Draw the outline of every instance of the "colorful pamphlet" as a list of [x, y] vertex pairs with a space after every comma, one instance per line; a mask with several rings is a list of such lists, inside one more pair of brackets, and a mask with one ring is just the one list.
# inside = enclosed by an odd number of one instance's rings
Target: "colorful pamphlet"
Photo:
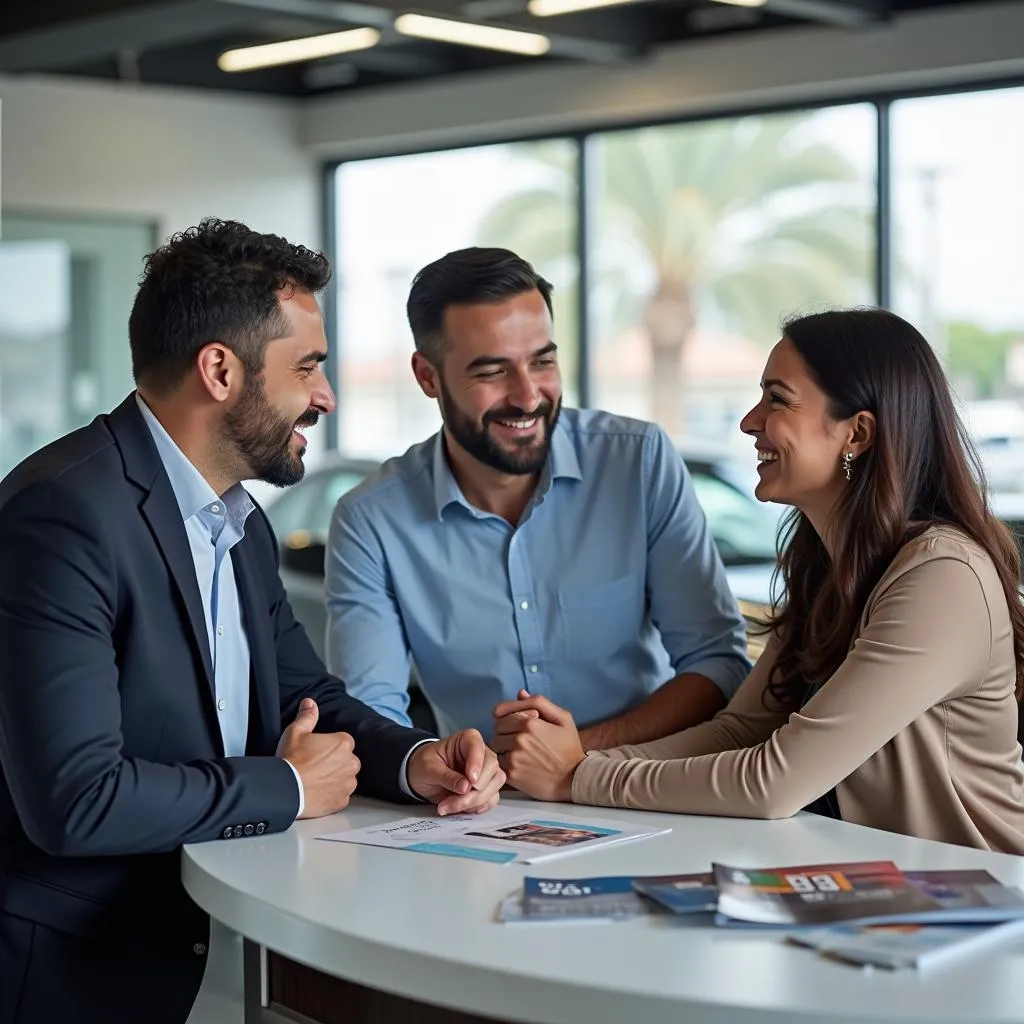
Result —
[[713, 911], [717, 910], [718, 892], [712, 872], [663, 876], [639, 877], [632, 880], [635, 890], [677, 914], [688, 914]]
[[546, 878], [527, 876], [522, 889], [502, 900], [497, 917], [504, 922], [619, 921], [665, 913], [670, 910], [676, 913], [689, 913], [714, 910], [717, 893], [710, 873], [689, 875], [659, 876], [608, 876], [581, 878]]
[[573, 879], [538, 878], [529, 876], [524, 879], [522, 900], [525, 917], [536, 919], [547, 918], [598, 918], [621, 920], [653, 913], [656, 908], [634, 890], [634, 879], [629, 876], [613, 876]]
[[1004, 886], [985, 871], [903, 872], [890, 861], [879, 861], [749, 869], [716, 864], [713, 869], [718, 890], [718, 923], [768, 927], [803, 927], [841, 924], [908, 924], [989, 923], [1024, 917], [1024, 894], [1018, 888]]
[[500, 863], [533, 863], [558, 857], [667, 833], [669, 828], [654, 829], [592, 819], [561, 816], [557, 819], [523, 813], [521, 809], [511, 810], [500, 807], [480, 815], [452, 815], [444, 817], [403, 818], [377, 825], [319, 836], [323, 840], [381, 847]]
[[[1024, 917], [1024, 891], [1017, 887], [1002, 884], [988, 872], [983, 870], [933, 870], [929, 871], [905, 871], [906, 878], [939, 904], [940, 910], [926, 912], [919, 923], [939, 924], [1000, 922]], [[909, 917], [901, 917], [902, 923], [914, 923]]]
[[982, 952], [1001, 944], [1024, 940], [1024, 920], [1018, 919], [995, 924], [965, 924], [943, 925], [895, 924], [861, 926], [843, 925], [811, 929], [786, 936], [789, 942], [818, 950], [825, 957], [861, 966], [878, 966], [891, 969], [910, 968], [924, 971], [948, 964], [952, 960]]

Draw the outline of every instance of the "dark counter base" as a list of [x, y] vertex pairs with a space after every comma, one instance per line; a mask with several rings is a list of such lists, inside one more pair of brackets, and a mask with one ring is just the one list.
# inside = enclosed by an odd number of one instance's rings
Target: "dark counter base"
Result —
[[270, 1010], [295, 1012], [320, 1024], [495, 1024], [496, 1018], [485, 1018], [400, 997], [328, 975], [268, 951], [267, 956], [267, 975]]

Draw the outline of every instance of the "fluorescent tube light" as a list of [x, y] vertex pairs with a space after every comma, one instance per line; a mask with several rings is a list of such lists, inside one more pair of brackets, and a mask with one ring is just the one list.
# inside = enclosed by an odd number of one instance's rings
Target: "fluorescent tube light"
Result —
[[377, 29], [366, 27], [350, 30], [228, 50], [217, 59], [220, 70], [227, 72], [239, 72], [292, 63], [303, 62], [371, 48], [379, 42], [381, 35]]
[[539, 56], [549, 52], [551, 44], [550, 40], [542, 34], [505, 28], [496, 26], [411, 13], [406, 13], [396, 18], [394, 24], [395, 30], [404, 35], [425, 39], [496, 50], [531, 56]]
[[529, 0], [528, 7], [529, 14], [539, 17], [554, 16], [581, 11], [625, 4], [635, 2], [635, 0]]

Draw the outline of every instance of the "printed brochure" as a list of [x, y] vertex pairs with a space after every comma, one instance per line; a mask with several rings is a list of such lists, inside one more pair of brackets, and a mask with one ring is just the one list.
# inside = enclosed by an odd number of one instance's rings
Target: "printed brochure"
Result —
[[677, 914], [687, 914], [717, 910], [718, 893], [712, 872], [666, 876], [637, 877], [634, 881], [634, 887], [637, 891]]
[[531, 815], [519, 809], [511, 810], [499, 807], [480, 815], [457, 815], [399, 819], [377, 825], [319, 836], [323, 840], [374, 846], [499, 863], [534, 863], [567, 855], [667, 833], [669, 828], [653, 829], [587, 818], [560, 815], [551, 819], [542, 813]]
[[890, 861], [880, 861], [757, 869], [747, 869], [715, 864], [714, 872], [719, 891], [718, 923], [779, 927], [885, 923], [920, 924], [991, 923], [1024, 917], [1024, 892], [1001, 884], [985, 871], [932, 871], [902, 872]]
[[912, 968], [924, 971], [948, 964], [952, 960], [976, 954], [1002, 944], [1024, 939], [1024, 920], [1018, 919], [995, 924], [965, 924], [943, 925], [895, 924], [862, 926], [842, 925], [806, 930], [786, 936], [789, 942], [818, 950], [823, 956], [861, 966], [879, 966], [891, 969]]

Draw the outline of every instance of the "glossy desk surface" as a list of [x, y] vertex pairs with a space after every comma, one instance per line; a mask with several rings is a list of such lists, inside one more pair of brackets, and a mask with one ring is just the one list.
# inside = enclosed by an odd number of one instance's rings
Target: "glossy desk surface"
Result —
[[297, 823], [283, 834], [186, 846], [182, 877], [191, 896], [216, 919], [251, 940], [324, 972], [420, 1001], [514, 1021], [566, 1024], [797, 1022], [1024, 1022], [1024, 942], [964, 960], [938, 972], [866, 970], [829, 962], [769, 935], [735, 931], [663, 916], [613, 924], [503, 925], [495, 920], [496, 905], [529, 874], [560, 877], [705, 871], [713, 860], [748, 867], [889, 858], [905, 869], [986, 868], [1003, 882], [1024, 886], [1024, 859], [912, 839], [805, 814], [779, 821], [708, 818], [544, 804], [512, 798], [506, 804], [572, 814], [672, 826], [670, 834], [528, 866], [496, 864], [320, 841], [317, 835], [408, 816], [414, 809], [358, 800], [339, 816]]

